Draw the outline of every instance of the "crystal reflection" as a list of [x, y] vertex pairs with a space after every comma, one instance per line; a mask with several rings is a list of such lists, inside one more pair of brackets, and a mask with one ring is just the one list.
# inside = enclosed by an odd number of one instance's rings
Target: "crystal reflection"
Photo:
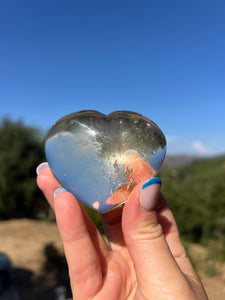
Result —
[[82, 111], [65, 117], [57, 122], [50, 131], [45, 146], [47, 160], [53, 173], [58, 180], [67, 190], [71, 192], [83, 203], [94, 209], [104, 212], [114, 208], [119, 204], [125, 201], [130, 191], [140, 180], [145, 181], [154, 176], [162, 164], [166, 150], [166, 141], [163, 134], [157, 125], [147, 118], [135, 113], [127, 112], [115, 112], [107, 116], [94, 111]]

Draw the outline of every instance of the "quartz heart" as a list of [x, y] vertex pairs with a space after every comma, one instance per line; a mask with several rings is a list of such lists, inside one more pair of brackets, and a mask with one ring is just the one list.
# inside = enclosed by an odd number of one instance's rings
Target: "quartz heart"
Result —
[[[126, 196], [141, 179], [147, 180], [154, 176], [160, 167], [164, 159], [166, 151], [166, 140], [164, 135], [158, 126], [152, 121], [144, 116], [134, 112], [124, 111], [118, 111], [105, 115], [98, 112], [89, 110], [90, 111], [81, 111], [70, 114], [57, 121], [50, 130], [45, 143], [45, 150], [48, 163], [54, 175], [63, 187], [75, 195], [84, 204], [98, 211], [103, 212], [110, 210], [121, 204], [126, 200]], [[146, 173], [142, 179], [142, 170]], [[123, 193], [116, 192], [123, 189]]]

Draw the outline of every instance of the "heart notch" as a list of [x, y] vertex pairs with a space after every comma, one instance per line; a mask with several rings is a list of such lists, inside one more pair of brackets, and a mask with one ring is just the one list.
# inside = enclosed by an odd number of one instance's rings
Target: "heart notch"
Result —
[[111, 210], [125, 202], [130, 192], [138, 183], [142, 183], [155, 176], [163, 162], [166, 152], [166, 139], [162, 131], [153, 121], [142, 115], [134, 112], [126, 111], [116, 111], [106, 115], [96, 111], [90, 110], [74, 112], [66, 116], [57, 121], [50, 130], [46, 139], [45, 148], [46, 157], [53, 174], [64, 188], [74, 194], [76, 198], [84, 204], [98, 211], [103, 212]]

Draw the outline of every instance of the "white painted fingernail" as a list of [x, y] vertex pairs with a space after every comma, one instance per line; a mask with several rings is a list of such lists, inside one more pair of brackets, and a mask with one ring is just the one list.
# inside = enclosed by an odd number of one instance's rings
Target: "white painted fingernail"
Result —
[[57, 195], [62, 192], [66, 192], [67, 190], [63, 188], [57, 188], [54, 192], [54, 199], [56, 196]]
[[44, 169], [49, 166], [47, 162], [44, 162], [39, 165], [38, 166], [36, 169], [36, 173], [37, 175]]

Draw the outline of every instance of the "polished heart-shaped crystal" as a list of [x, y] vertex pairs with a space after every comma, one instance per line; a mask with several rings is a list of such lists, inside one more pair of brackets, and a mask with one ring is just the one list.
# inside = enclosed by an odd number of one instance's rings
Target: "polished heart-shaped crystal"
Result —
[[166, 140], [164, 135], [158, 126], [152, 121], [144, 116], [134, 112], [124, 111], [118, 111], [105, 115], [95, 111], [89, 110], [76, 112], [65, 116], [54, 124], [49, 133], [45, 145], [46, 156], [50, 167], [54, 175], [64, 188], [74, 194], [79, 201], [92, 208], [98, 211], [103, 212], [109, 211], [127, 200], [127, 196], [137, 183], [143, 182], [153, 177], [159, 169], [164, 159], [166, 151]]

